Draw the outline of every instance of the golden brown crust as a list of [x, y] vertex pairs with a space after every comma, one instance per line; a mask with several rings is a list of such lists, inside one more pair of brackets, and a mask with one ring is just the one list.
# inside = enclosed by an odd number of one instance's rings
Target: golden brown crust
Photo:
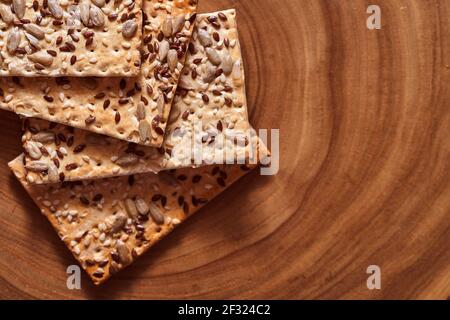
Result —
[[[210, 161], [226, 154], [235, 154], [240, 153], [235, 144], [236, 139], [245, 140], [250, 128], [248, 117], [245, 87], [245, 77], [237, 26], [236, 11], [234, 9], [198, 15], [190, 46], [190, 53], [187, 58], [176, 96], [172, 108], [172, 114], [177, 114], [182, 116], [173, 117], [173, 121], [169, 120], [164, 146], [170, 154], [165, 165], [167, 168], [191, 165], [192, 140], [202, 143], [203, 149], [201, 153], [203, 159]], [[225, 137], [220, 142], [217, 138], [221, 136]], [[219, 143], [221, 148], [216, 148]]]
[[175, 170], [158, 174], [148, 174], [71, 183], [44, 185], [30, 185], [24, 177], [23, 156], [19, 156], [8, 165], [44, 214], [50, 221], [60, 237], [92, 279], [96, 285], [105, 281], [114, 273], [124, 268], [169, 233], [178, 225], [239, 178], [246, 174], [252, 168], [245, 166], [220, 166]]
[[[29, 183], [33, 184], [52, 183], [64, 181], [72, 181], [103, 178], [150, 172], [154, 173], [165, 170], [186, 167], [198, 167], [206, 164], [194, 165], [194, 164], [174, 166], [168, 153], [160, 153], [163, 150], [131, 144], [101, 135], [94, 134], [84, 130], [75, 129], [62, 125], [53, 124], [43, 120], [35, 119], [27, 119], [24, 124], [28, 129], [23, 137], [25, 154], [24, 161], [26, 178]], [[260, 159], [267, 154], [267, 150], [259, 145], [259, 139], [254, 131], [251, 131], [246, 144], [236, 145], [228, 152], [227, 157], [235, 159], [247, 164], [253, 157]], [[224, 136], [218, 136], [217, 140], [224, 138]], [[260, 154], [255, 154], [255, 150], [259, 150]], [[216, 161], [216, 164], [225, 162]]]
[[[141, 83], [143, 88], [141, 100], [151, 117], [147, 117], [152, 129], [150, 133], [152, 146], [162, 146], [165, 128], [168, 120], [173, 100], [185, 61], [188, 48], [194, 26], [198, 2], [197, 0], [163, 0], [143, 0], [144, 21], [143, 26], [143, 42], [141, 53], [143, 62], [141, 71], [142, 75]], [[141, 129], [148, 126], [141, 123]]]
[[[179, 2], [176, 9], [171, 9], [175, 4], [171, 1], [145, 0], [144, 5], [144, 15], [152, 17], [145, 20], [141, 67], [142, 71], [139, 76], [131, 78], [42, 78], [0, 78], [0, 108], [14, 112], [27, 117], [34, 117], [75, 127], [127, 141], [149, 146], [157, 147], [161, 146], [170, 107], [177, 84], [187, 48], [194, 27], [190, 21], [195, 18], [196, 4], [187, 4], [183, 7]], [[149, 54], [149, 48], [155, 49], [163, 26], [163, 21], [172, 20], [183, 25], [175, 29], [171, 35], [165, 36], [160, 40], [170, 43], [171, 50], [177, 51], [178, 63], [174, 70], [165, 71], [168, 67], [168, 61], [166, 57], [162, 59]], [[114, 65], [115, 61], [109, 63]]]
[[0, 35], [4, 44], [0, 49], [1, 64], [0, 76], [23, 76], [27, 77], [46, 76], [68, 76], [79, 77], [94, 76], [101, 77], [124, 76], [128, 77], [138, 75], [140, 63], [139, 47], [141, 42], [140, 36], [142, 24], [141, 9], [141, 0], [127, 0], [119, 3], [112, 1], [96, 1], [95, 4], [89, 0], [78, 1], [70, 0], [12, 0], [12, 7], [18, 12], [13, 12], [7, 4], [0, 3], [1, 26], [2, 31]]

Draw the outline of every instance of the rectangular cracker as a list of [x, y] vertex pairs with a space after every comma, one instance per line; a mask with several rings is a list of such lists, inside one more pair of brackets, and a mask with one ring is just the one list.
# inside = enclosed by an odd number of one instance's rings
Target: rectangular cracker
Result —
[[[65, 126], [38, 119], [30, 118], [24, 121], [25, 132], [23, 136], [24, 144], [24, 170], [27, 182], [31, 184], [38, 184], [103, 178], [149, 172], [156, 173], [163, 170], [176, 169], [184, 167], [197, 167], [193, 164], [189, 165], [179, 164], [179, 167], [173, 166], [172, 155], [161, 149], [152, 148], [129, 143], [83, 130]], [[259, 140], [255, 132], [251, 131], [247, 144], [239, 145], [230, 151], [236, 160], [232, 163], [243, 163], [256, 162], [261, 155], [253, 154], [258, 146]], [[261, 148], [261, 154], [267, 153], [266, 148]]]
[[0, 49], [1, 61], [0, 76], [22, 76], [26, 77], [47, 76], [53, 77], [60, 76], [87, 77], [85, 76], [112, 77], [119, 76], [124, 77], [136, 76], [140, 69], [140, 60], [139, 49], [141, 41], [140, 33], [142, 29], [141, 0], [126, 0], [121, 2], [100, 0], [91, 1], [87, 0], [12, 0], [11, 7], [6, 3], [0, 3], [0, 24], [2, 43]]
[[[247, 134], [250, 129], [248, 118], [244, 71], [235, 10], [233, 9], [218, 12], [199, 15], [197, 19], [188, 54], [174, 101], [164, 143], [165, 151], [171, 155], [166, 165], [167, 168], [185, 167], [191, 165], [193, 161], [198, 165], [224, 156], [225, 153], [230, 155], [239, 154], [239, 149], [245, 150], [236, 145], [236, 140], [245, 141]], [[204, 148], [191, 148], [192, 142]], [[223, 148], [223, 153], [218, 148], [218, 144]]]
[[103, 283], [113, 274], [127, 266], [170, 232], [178, 225], [208, 202], [249, 171], [250, 167], [237, 165], [206, 167], [194, 169], [184, 169], [157, 174], [147, 174], [79, 182], [66, 182], [61, 184], [31, 185], [24, 178], [22, 155], [8, 165], [57, 232], [59, 236], [91, 278], [95, 284]]
[[[179, 4], [175, 9], [173, 1], [144, 0], [144, 17], [151, 16], [144, 24], [144, 29], [146, 46], [142, 51], [142, 72], [138, 77], [130, 78], [42, 78], [37, 80], [33, 78], [0, 78], [0, 108], [15, 112], [26, 117], [35, 117], [87, 130], [119, 139], [149, 146], [161, 147], [170, 107], [184, 61], [185, 54], [193, 29], [193, 24], [189, 22], [195, 17], [197, 4]], [[158, 57], [151, 57], [146, 50], [151, 46], [156, 46], [154, 42], [147, 39], [157, 39], [162, 30], [163, 22], [171, 18], [180, 22], [180, 17], [184, 17], [185, 21], [181, 31], [168, 38], [164, 37], [164, 41], [170, 41], [172, 48], [176, 48], [180, 59], [174, 72], [164, 72], [164, 77], [160, 77], [161, 70], [169, 67], [166, 59], [161, 61]], [[159, 100], [163, 97], [164, 103]]]
[[184, 0], [180, 1], [164, 0], [143, 0], [143, 10], [144, 14], [142, 46], [141, 50], [142, 64], [141, 77], [142, 91], [141, 102], [138, 106], [137, 113], [140, 138], [145, 142], [146, 137], [149, 137], [152, 146], [161, 146], [163, 141], [165, 129], [173, 100], [184, 64], [196, 17], [198, 0]]
[[[197, 166], [204, 164], [221, 163], [221, 157], [230, 159], [228, 163], [249, 160], [253, 144], [258, 140], [248, 123], [244, 73], [236, 26], [234, 9], [217, 13], [198, 15], [199, 26], [210, 25], [211, 34], [223, 29], [220, 38], [230, 45], [222, 47], [222, 57], [231, 56], [231, 64], [238, 68], [227, 76], [228, 72], [216, 78], [214, 82], [207, 84], [200, 78], [206, 69], [213, 66], [208, 60], [206, 53], [201, 53], [204, 47], [200, 44], [198, 27], [194, 32], [190, 51], [187, 56], [187, 63], [180, 80], [181, 88], [176, 95], [170, 116], [164, 146], [160, 150], [133, 145], [80, 130], [58, 125], [35, 119], [29, 119], [25, 126], [25, 133], [23, 139], [26, 156], [27, 179], [31, 183], [42, 183], [55, 182], [62, 178], [66, 181], [81, 180], [164, 170], [175, 168]], [[207, 104], [201, 97], [207, 93], [212, 97]], [[199, 68], [198, 77], [192, 78], [193, 68]], [[216, 21], [223, 27], [218, 29], [211, 24]], [[242, 138], [242, 144], [237, 143], [236, 137]], [[196, 162], [198, 156], [203, 156], [203, 161]], [[219, 48], [223, 43], [213, 40]], [[227, 105], [229, 99], [232, 103]]]

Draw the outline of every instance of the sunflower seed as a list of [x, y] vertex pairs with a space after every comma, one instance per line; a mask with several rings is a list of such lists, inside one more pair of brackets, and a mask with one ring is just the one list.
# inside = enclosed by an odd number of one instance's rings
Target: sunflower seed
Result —
[[135, 21], [133, 20], [128, 20], [123, 24], [122, 29], [122, 35], [126, 38], [132, 38], [136, 33], [137, 29], [137, 25]]
[[202, 29], [199, 29], [198, 32], [198, 37], [200, 42], [204, 47], [208, 47], [212, 45], [212, 40], [209, 34], [206, 30]]
[[138, 120], [143, 120], [144, 118], [145, 120], [146, 114], [145, 106], [143, 102], [139, 102], [137, 106], [137, 116]]
[[33, 162], [26, 164], [25, 167], [28, 170], [34, 172], [42, 172], [47, 171], [49, 167], [47, 163], [43, 162]]
[[232, 78], [236, 80], [239, 80], [241, 77], [241, 60], [237, 60], [234, 64], [232, 70]]
[[54, 142], [55, 136], [56, 135], [52, 132], [48, 131], [42, 131], [38, 133], [34, 135], [33, 135], [32, 139], [35, 141], [42, 143], [50, 143]]
[[170, 48], [170, 45], [168, 41], [164, 40], [160, 43], [159, 50], [159, 59], [162, 63], [166, 58]]
[[104, 13], [102, 11], [99, 7], [95, 6], [90, 6], [89, 15], [91, 24], [97, 27], [101, 27], [104, 25], [105, 21]]
[[90, 18], [89, 20], [90, 14], [90, 5], [88, 1], [81, 1], [83, 2], [79, 5], [80, 9], [80, 16], [81, 20], [84, 25], [89, 27], [90, 25]]
[[138, 212], [135, 203], [132, 199], [128, 198], [125, 201], [125, 208], [127, 212], [129, 217], [132, 218], [137, 218], [138, 216]]
[[165, 100], [163, 95], [161, 94], [158, 99], [157, 102], [157, 106], [158, 114], [161, 116], [163, 116], [164, 108], [165, 104]]
[[8, 52], [13, 53], [15, 52], [19, 45], [21, 40], [21, 33], [17, 26], [15, 28], [10, 31], [7, 38], [7, 48]]
[[39, 50], [41, 49], [39, 42], [39, 40], [34, 36], [28, 33], [25, 33], [25, 36], [26, 38], [32, 46]]
[[172, 49], [168, 51], [167, 59], [169, 68], [173, 73], [178, 64], [178, 54], [176, 50]]
[[31, 23], [27, 24], [24, 24], [23, 27], [27, 32], [35, 37], [40, 40], [44, 39], [45, 35], [43, 29], [35, 24]]
[[31, 141], [27, 141], [24, 146], [25, 151], [26, 151], [31, 158], [35, 160], [39, 160], [42, 156], [42, 152], [41, 152], [39, 147], [36, 142]]
[[39, 51], [35, 53], [27, 56], [32, 61], [40, 64], [46, 66], [50, 66], [53, 62], [53, 58], [51, 55], [44, 51]]
[[60, 180], [60, 179], [59, 175], [58, 170], [55, 164], [51, 162], [49, 165], [48, 170], [48, 180], [53, 183], [59, 182]]
[[138, 156], [133, 153], [129, 153], [129, 154], [122, 155], [122, 156], [118, 158], [115, 162], [116, 164], [122, 167], [127, 167], [125, 166], [133, 165], [137, 163], [139, 159]]
[[217, 66], [221, 64], [221, 58], [217, 51], [213, 49], [209, 48], [206, 48], [206, 54], [208, 58], [212, 64]]
[[63, 10], [59, 3], [59, 0], [48, 0], [48, 8], [51, 14], [57, 19], [61, 19], [63, 16]]
[[1, 3], [0, 6], [0, 15], [3, 21], [7, 24], [11, 24], [14, 20], [14, 16], [12, 12], [10, 7], [6, 5]]
[[92, 1], [97, 7], [101, 8], [105, 5], [106, 1], [104, 0], [92, 0]]
[[150, 202], [149, 211], [150, 209], [150, 214], [155, 223], [159, 225], [164, 224], [164, 216], [161, 210], [155, 204], [151, 203]]
[[149, 208], [147, 204], [144, 199], [140, 198], [141, 197], [136, 197], [135, 202], [136, 208], [139, 214], [144, 215], [148, 214]]
[[19, 19], [21, 19], [23, 18], [25, 14], [26, 4], [25, 0], [13, 0], [12, 3], [13, 8], [16, 15]]
[[222, 68], [224, 72], [224, 74], [228, 76], [231, 74], [233, 67], [233, 60], [231, 56], [232, 55], [227, 54], [224, 58], [222, 64]]
[[131, 258], [130, 251], [127, 246], [122, 240], [118, 240], [116, 244], [116, 247], [120, 262], [124, 265], [130, 264], [132, 260]]
[[121, 211], [115, 215], [114, 220], [111, 226], [111, 233], [113, 234], [118, 232], [125, 226], [127, 219], [127, 218], [126, 214]]
[[151, 129], [151, 127], [149, 123], [145, 120], [141, 120], [139, 123], [139, 128], [140, 137], [141, 141], [145, 142], [146, 140], [150, 139]]
[[206, 71], [202, 78], [205, 83], [211, 83], [216, 78], [215, 73], [216, 75], [216, 69], [214, 68], [215, 67], [209, 66]]
[[167, 38], [171, 37], [172, 33], [172, 20], [170, 16], [167, 16], [163, 23], [162, 27], [162, 31], [165, 37]]
[[174, 17], [172, 21], [172, 34], [174, 35], [181, 31], [183, 29], [185, 22], [185, 20], [184, 15], [181, 15]]

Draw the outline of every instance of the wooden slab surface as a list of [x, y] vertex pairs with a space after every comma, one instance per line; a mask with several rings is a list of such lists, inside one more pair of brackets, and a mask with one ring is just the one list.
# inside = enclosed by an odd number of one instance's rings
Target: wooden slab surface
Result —
[[[368, 30], [366, 25], [368, 1], [272, 0], [201, 0], [201, 12], [236, 7], [238, 14], [240, 35], [244, 51], [251, 121], [256, 128], [280, 128], [281, 170], [275, 177], [263, 177], [254, 172], [215, 200], [128, 269], [117, 275], [103, 287], [95, 288], [83, 273], [81, 290], [67, 290], [65, 267], [74, 263], [74, 259], [7, 168], [7, 162], [19, 154], [20, 123], [13, 114], [1, 111], [0, 132], [0, 298], [334, 298], [342, 299], [383, 298], [447, 298], [450, 294], [450, 96], [450, 2], [425, 0], [377, 0], [382, 12], [382, 30]], [[367, 290], [368, 265], [379, 265], [382, 272], [382, 290]]]

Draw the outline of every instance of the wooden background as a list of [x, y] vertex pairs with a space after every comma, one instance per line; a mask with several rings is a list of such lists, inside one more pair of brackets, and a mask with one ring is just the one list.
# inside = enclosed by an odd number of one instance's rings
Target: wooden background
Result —
[[[129, 268], [117, 275], [103, 287], [95, 288], [83, 273], [82, 290], [69, 291], [66, 287], [66, 268], [74, 259], [9, 172], [7, 162], [19, 154], [19, 122], [14, 115], [2, 111], [0, 126], [1, 147], [0, 228], [0, 298], [342, 298], [446, 299], [450, 294], [450, 69], [450, 2], [425, 0], [329, 1], [307, 0], [201, 0], [201, 12], [233, 7], [237, 8], [246, 68], [251, 121], [258, 128], [281, 128], [281, 171], [276, 177], [262, 177], [253, 172], [205, 208]], [[382, 8], [382, 30], [372, 32], [366, 28], [367, 7], [375, 2]], [[382, 290], [369, 291], [366, 286], [366, 268], [374, 263], [382, 269]]]

